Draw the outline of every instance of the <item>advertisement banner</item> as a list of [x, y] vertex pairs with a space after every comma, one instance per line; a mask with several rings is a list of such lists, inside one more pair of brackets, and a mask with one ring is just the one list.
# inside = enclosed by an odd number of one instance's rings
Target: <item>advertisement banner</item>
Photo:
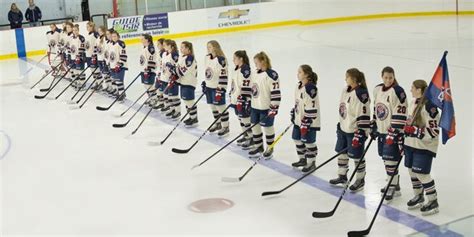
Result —
[[242, 5], [225, 8], [212, 8], [208, 9], [208, 27], [213, 29], [218, 28], [224, 28], [240, 26], [255, 24], [259, 24], [258, 14], [259, 9], [258, 5], [252, 4], [248, 4], [246, 5]]
[[117, 31], [120, 35], [122, 39], [127, 39], [139, 37], [143, 34], [146, 33], [153, 35], [153, 36], [167, 34], [169, 33], [169, 28], [168, 13], [159, 13], [161, 14], [156, 14], [136, 16], [125, 17], [108, 19], [108, 26], [112, 28]]

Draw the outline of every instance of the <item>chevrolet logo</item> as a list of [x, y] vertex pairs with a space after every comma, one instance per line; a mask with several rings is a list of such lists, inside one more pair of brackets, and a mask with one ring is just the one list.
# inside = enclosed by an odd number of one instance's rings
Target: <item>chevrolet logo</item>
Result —
[[243, 16], [248, 15], [250, 10], [249, 9], [243, 10], [235, 9], [231, 9], [226, 12], [222, 12], [220, 13], [218, 18], [220, 19], [224, 18], [233, 19], [237, 19], [241, 17], [239, 16]]

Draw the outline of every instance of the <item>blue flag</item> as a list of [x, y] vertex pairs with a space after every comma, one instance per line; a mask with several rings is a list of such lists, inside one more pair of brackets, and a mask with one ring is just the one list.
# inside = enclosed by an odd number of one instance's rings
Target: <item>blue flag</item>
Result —
[[430, 101], [436, 106], [442, 110], [440, 122], [440, 126], [442, 129], [442, 143], [445, 144], [448, 140], [456, 135], [456, 128], [455, 115], [453, 103], [452, 92], [450, 86], [449, 78], [448, 69], [446, 58], [448, 52], [446, 50], [433, 76], [432, 80], [425, 93], [425, 97]]

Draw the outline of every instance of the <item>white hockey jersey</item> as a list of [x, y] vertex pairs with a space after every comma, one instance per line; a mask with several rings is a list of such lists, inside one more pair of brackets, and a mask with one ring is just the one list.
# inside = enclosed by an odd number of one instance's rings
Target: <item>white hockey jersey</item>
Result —
[[105, 60], [105, 56], [104, 54], [106, 42], [105, 35], [101, 36], [96, 40], [96, 48], [97, 60], [99, 61], [103, 61]]
[[374, 117], [376, 121], [377, 131], [381, 134], [387, 134], [390, 127], [396, 129], [400, 132], [403, 132], [403, 127], [405, 126], [407, 117], [407, 106], [406, 95], [404, 91], [400, 86], [396, 85], [387, 88], [382, 84], [379, 85], [374, 88], [374, 100], [375, 104], [374, 111]]
[[205, 72], [206, 86], [213, 89], [220, 88], [226, 90], [228, 82], [228, 70], [227, 63], [225, 57], [218, 56], [213, 58], [212, 54], [208, 54], [205, 58]]
[[112, 42], [109, 46], [109, 56], [110, 68], [112, 69], [116, 67], [117, 65], [126, 69], [127, 67], [127, 59], [126, 46], [124, 42], [120, 40], [116, 41], [118, 42]]
[[154, 73], [156, 69], [156, 54], [155, 49], [153, 44], [151, 44], [147, 46], [143, 46], [139, 61], [141, 69], [143, 72]]
[[64, 37], [65, 43], [65, 45], [64, 50], [66, 54], [66, 57], [71, 56], [72, 59], [71, 52], [71, 42], [73, 38], [74, 34], [72, 32], [70, 33], [66, 33], [68, 34]]
[[345, 87], [340, 97], [339, 114], [340, 115], [339, 120], [340, 126], [342, 131], [346, 133], [353, 133], [357, 130], [361, 129], [368, 132], [370, 125], [370, 99], [369, 94], [367, 89], [359, 87], [355, 88]]
[[67, 35], [68, 35], [66, 31], [63, 29], [59, 36], [58, 46], [59, 53], [65, 53], [66, 51], [66, 43]]
[[48, 44], [47, 51], [48, 53], [52, 54], [56, 54], [60, 52], [59, 49], [59, 43], [61, 34], [61, 30], [59, 29], [54, 30], [56, 31], [48, 31], [46, 34]]
[[308, 83], [305, 85], [301, 84], [303, 83], [299, 81], [295, 90], [295, 104], [294, 108], [295, 114], [295, 125], [300, 126], [303, 119], [307, 119], [307, 118], [312, 120], [311, 127], [317, 129], [315, 130], [320, 130], [320, 122], [321, 118], [320, 111], [319, 99], [317, 86], [312, 83]]
[[250, 99], [252, 94], [250, 83], [251, 81], [251, 70], [249, 66], [249, 65], [244, 64], [240, 67], [236, 67], [233, 72], [231, 76], [230, 93], [230, 103], [235, 105], [239, 96], [246, 97], [244, 98]]
[[277, 72], [271, 69], [265, 71], [259, 70], [256, 72], [252, 73], [251, 82], [252, 97], [251, 102], [251, 107], [255, 109], [262, 110], [269, 110], [271, 105], [277, 107], [279, 106], [281, 99], [281, 95], [279, 83], [279, 78]]
[[85, 39], [82, 35], [74, 36], [74, 34], [69, 42], [69, 45], [71, 57], [72, 60], [79, 58], [84, 61], [85, 59]]
[[[428, 101], [419, 112], [421, 115], [423, 125], [417, 127], [424, 129], [424, 136], [420, 139], [421, 138], [407, 136], [405, 139], [405, 145], [416, 149], [423, 150], [431, 152], [433, 156], [436, 156], [439, 140], [438, 136], [440, 131], [439, 128], [440, 114], [436, 106]], [[410, 125], [413, 119], [415, 111], [416, 106], [419, 102], [419, 100], [414, 100], [411, 104], [410, 102], [409, 111], [410, 111], [407, 124]]]
[[166, 50], [160, 50], [156, 55], [156, 80], [161, 80], [161, 76], [163, 72], [162, 59], [166, 52], [164, 51]]
[[94, 31], [95, 32], [90, 32], [86, 35], [85, 39], [86, 39], [85, 45], [86, 53], [86, 57], [88, 57], [89, 58], [97, 55], [96, 43], [97, 39], [98, 41], [99, 35], [98, 33]]
[[176, 72], [179, 78], [178, 82], [179, 81], [181, 85], [184, 85], [196, 87], [197, 81], [197, 63], [195, 59], [194, 55], [181, 55], [179, 59], [176, 68]]
[[110, 58], [111, 48], [113, 44], [113, 42], [111, 40], [105, 39], [104, 48], [104, 60], [106, 64], [106, 65], [110, 67]]
[[175, 72], [176, 65], [179, 59], [179, 55], [178, 52], [174, 52], [170, 53], [166, 52], [162, 55], [162, 73], [160, 79], [161, 81], [165, 82], [169, 82]]

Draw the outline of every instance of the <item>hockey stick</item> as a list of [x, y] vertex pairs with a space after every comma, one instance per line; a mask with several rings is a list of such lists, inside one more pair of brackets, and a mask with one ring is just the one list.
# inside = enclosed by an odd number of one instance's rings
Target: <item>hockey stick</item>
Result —
[[131, 109], [145, 94], [147, 94], [149, 88], [151, 88], [151, 85], [147, 90], [138, 97], [133, 103], [133, 104], [128, 107], [125, 111], [121, 113], [118, 117], [121, 117]]
[[[358, 231], [350, 231], [347, 233], [349, 237], [354, 237], [365, 236], [369, 234], [372, 227], [380, 210], [384, 200], [388, 192], [389, 188], [388, 188], [391, 184], [395, 176], [396, 175], [391, 175], [390, 179], [381, 199], [374, 215], [368, 228], [364, 230]], [[402, 160], [403, 156], [403, 154], [400, 159], [397, 163], [395, 171], [397, 171]]]
[[179, 121], [174, 127], [168, 134], [160, 143], [160, 145], [163, 145], [166, 141], [176, 129], [187, 116], [190, 112], [192, 107], [193, 109], [197, 104], [203, 97], [205, 94], [203, 93], [194, 103], [192, 106], [186, 113]]
[[50, 88], [49, 89], [43, 96], [35, 95], [34, 98], [37, 99], [43, 99], [53, 90], [66, 75], [72, 68], [71, 66], [66, 72], [66, 73], [61, 76], [54, 85]]
[[[93, 76], [95, 72], [98, 68], [95, 68], [89, 76], [84, 82], [74, 95], [71, 97], [70, 101], [74, 101], [73, 100], [79, 93], [84, 87], [90, 78]], [[88, 89], [87, 88], [85, 92], [81, 98], [82, 100], [82, 98], [92, 86], [97, 79], [95, 77], [93, 81], [89, 86]], [[80, 100], [80, 99], [78, 100], [79, 102]]]
[[128, 86], [124, 89], [120, 95], [118, 95], [116, 99], [107, 107], [105, 107], [97, 106], [96, 109], [100, 111], [106, 111], [110, 109], [119, 99], [128, 89], [140, 76], [141, 74], [139, 73]]
[[[235, 141], [245, 134], [249, 131], [251, 131], [252, 128], [261, 123], [259, 122], [260, 123], [256, 123], [251, 126], [243, 132], [239, 134], [239, 135], [223, 146], [217, 151], [200, 163], [196, 165], [194, 165], [191, 169], [197, 168], [198, 167], [205, 163], [209, 160], [214, 157], [220, 152]], [[267, 114], [261, 121], [262, 121], [269, 117]]]
[[[244, 174], [238, 178], [228, 177], [223, 177], [220, 179], [224, 182], [240, 182], [258, 163], [262, 156], [260, 156], [252, 165], [252, 166], [248, 168]], [[267, 151], [273, 148], [279, 141], [283, 136], [293, 125], [293, 123], [286, 127], [286, 128], [274, 141], [271, 145], [267, 147]]]
[[[146, 115], [145, 116], [137, 127], [134, 131], [132, 131], [131, 135], [134, 135], [142, 125], [151, 112], [152, 112], [153, 109], [150, 105], [150, 108]], [[169, 90], [169, 88], [170, 88], [174, 85], [178, 86], [179, 85], [173, 83], [173, 82], [171, 83], [170, 83], [164, 91], [165, 92]], [[180, 120], [182, 121], [185, 116], [189, 113], [189, 110], [184, 117]], [[198, 102], [196, 100], [196, 102], [193, 106], [193, 108], [196, 103]], [[202, 98], [202, 96], [198, 99], [198, 100]]]
[[[33, 68], [34, 70], [34, 67], [31, 67], [31, 68], [27, 70], [24, 74], [19, 77], [21, 78], [17, 78], [20, 80], [24, 78]], [[47, 53], [46, 55], [42, 57], [39, 61], [34, 64], [37, 65], [43, 61], [48, 55]]]
[[58, 99], [71, 85], [75, 82], [80, 80], [80, 78], [79, 77], [90, 67], [88, 66], [82, 71], [81, 72], [81, 73], [77, 75], [75, 79], [70, 82], [55, 98], [56, 99]]
[[229, 104], [224, 110], [224, 111], [217, 116], [213, 122], [201, 135], [189, 148], [185, 149], [172, 148], [172, 152], [181, 154], [188, 153], [207, 133], [220, 119], [226, 111], [230, 108], [231, 104]]
[[[78, 108], [81, 109], [84, 105], [91, 97], [97, 90], [93, 90], [86, 99]], [[103, 79], [99, 84], [98, 87], [100, 87], [104, 81]], [[78, 103], [80, 100], [77, 101], [77, 102]], [[79, 98], [82, 99], [82, 98], [83, 97]]]
[[347, 181], [341, 194], [335, 206], [331, 211], [327, 212], [313, 212], [312, 215], [315, 218], [324, 218], [328, 217], [333, 216], [336, 210], [344, 196], [350, 183], [353, 179], [354, 178], [361, 163], [365, 156], [365, 155], [370, 147], [370, 146], [374, 140], [375, 139], [371, 139], [369, 142], [369, 143], [365, 149], [359, 161], [351, 175], [350, 179]]
[[44, 75], [43, 75], [41, 79], [35, 83], [32, 87], [29, 88], [32, 89], [37, 85], [50, 74], [61, 65], [57, 65], [57, 66], [53, 68], [54, 69], [49, 71]]
[[122, 128], [128, 125], [128, 124], [136, 115], [148, 101], [151, 98], [147, 98], [144, 103], [143, 102], [140, 106], [135, 112], [128, 120], [126, 123], [118, 124], [113, 124], [112, 126], [115, 128]]
[[316, 167], [312, 170], [305, 174], [301, 177], [296, 180], [289, 185], [282, 189], [278, 191], [267, 191], [262, 193], [262, 196], [266, 196], [279, 194], [286, 190], [303, 179], [311, 174], [315, 171], [322, 167], [331, 161], [347, 151], [347, 148], [344, 149], [335, 155]]

